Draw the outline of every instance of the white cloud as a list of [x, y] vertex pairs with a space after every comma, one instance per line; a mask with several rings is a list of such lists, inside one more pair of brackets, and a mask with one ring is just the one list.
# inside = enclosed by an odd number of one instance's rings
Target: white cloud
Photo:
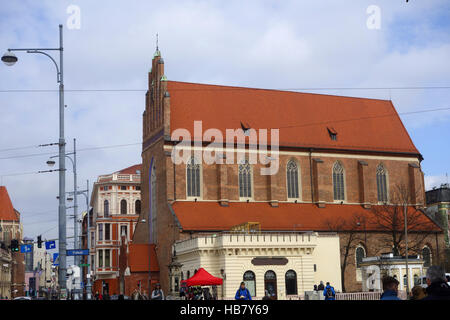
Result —
[[[366, 9], [373, 1], [344, 2], [328, 1], [189, 1], [164, 2], [143, 1], [34, 1], [8, 2], [0, 14], [0, 43], [5, 47], [42, 46], [58, 46], [58, 23], [64, 24], [65, 84], [67, 89], [146, 89], [147, 75], [155, 47], [155, 34], [159, 33], [159, 44], [164, 58], [167, 78], [174, 80], [271, 88], [448, 85], [450, 78], [448, 57], [450, 52], [449, 25], [436, 26], [432, 20], [439, 12], [438, 8], [449, 9], [446, 0], [420, 1], [378, 1], [381, 11], [382, 22], [380, 30], [368, 30]], [[77, 138], [78, 148], [140, 142], [142, 134], [142, 113], [144, 109], [144, 92], [66, 92], [66, 129], [67, 149], [71, 150], [73, 137]], [[57, 92], [47, 93], [0, 93], [0, 148], [56, 142], [58, 133]], [[48, 175], [5, 177], [4, 181], [17, 208], [26, 212], [42, 212], [56, 207], [55, 197], [58, 189], [58, 176]], [[42, 56], [18, 53], [19, 62], [12, 68], [0, 67], [0, 89], [57, 89], [55, 74], [51, 61]], [[78, 160], [79, 185], [84, 187], [86, 178], [93, 182], [99, 174], [109, 173], [141, 161], [139, 146], [80, 152]], [[404, 112], [426, 108], [448, 107], [449, 91], [338, 91], [328, 93], [391, 99], [399, 111]], [[0, 174], [46, 169], [46, 156], [0, 161]], [[429, 126], [437, 122], [448, 121], [449, 113], [431, 113], [405, 118], [407, 128]], [[65, 27], [68, 16], [66, 9], [69, 4], [77, 4], [81, 10], [81, 30], [69, 30]], [[57, 148], [50, 148], [0, 152], [0, 156], [52, 151], [57, 153]], [[35, 235], [42, 230], [42, 225], [25, 222], [25, 234]], [[412, 21], [418, 26], [405, 33], [404, 25]], [[70, 169], [67, 175], [67, 190], [73, 189]], [[53, 212], [42, 218], [55, 217]]]
[[433, 189], [433, 187], [435, 187], [439, 188], [441, 185], [442, 184], [448, 183], [448, 178], [446, 175], [430, 176], [425, 175], [424, 180], [425, 178], [425, 187], [427, 191]]

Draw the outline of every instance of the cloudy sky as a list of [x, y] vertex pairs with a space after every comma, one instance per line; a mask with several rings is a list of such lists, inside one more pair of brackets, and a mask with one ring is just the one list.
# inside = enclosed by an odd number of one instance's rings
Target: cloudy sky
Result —
[[[78, 156], [78, 178], [80, 189], [85, 189], [86, 180], [94, 181], [99, 174], [107, 174], [140, 162], [142, 124], [147, 76], [155, 48], [155, 34], [159, 33], [159, 46], [165, 61], [165, 72], [169, 80], [280, 89], [325, 88], [384, 88], [375, 90], [317, 89], [309, 92], [388, 99], [392, 100], [415, 144], [424, 157], [423, 165], [427, 189], [446, 181], [446, 172], [450, 174], [448, 126], [450, 115], [450, 2], [446, 0], [390, 0], [318, 1], [294, 0], [146, 1], [142, 0], [114, 1], [7, 1], [0, 6], [0, 49], [28, 47], [58, 47], [58, 24], [64, 24], [64, 59], [67, 151], [73, 148], [73, 138], [77, 138]], [[56, 91], [35, 92], [34, 90], [57, 90], [55, 71], [51, 61], [42, 55], [18, 53], [19, 62], [12, 67], [0, 65], [0, 184], [7, 186], [14, 205], [22, 214], [25, 236], [35, 237], [42, 232], [46, 239], [57, 237], [57, 213], [58, 173], [34, 174], [37, 170], [46, 170], [47, 157], [57, 154], [57, 147], [35, 147], [40, 144], [56, 142], [58, 137], [58, 100]], [[67, 177], [67, 189], [72, 190], [72, 175], [69, 169]], [[118, 91], [69, 91], [106, 89]], [[80, 206], [84, 209], [84, 197], [79, 197]], [[97, 148], [125, 144], [129, 146]], [[442, 108], [447, 110], [422, 112]]]

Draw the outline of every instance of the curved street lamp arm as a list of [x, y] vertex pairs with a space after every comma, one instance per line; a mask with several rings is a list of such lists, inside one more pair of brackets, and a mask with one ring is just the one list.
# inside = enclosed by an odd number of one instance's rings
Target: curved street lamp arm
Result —
[[60, 75], [60, 71], [58, 66], [56, 62], [52, 56], [42, 51], [36, 50], [27, 50], [27, 53], [39, 53], [45, 55], [50, 58], [53, 62], [56, 68], [57, 72], [57, 82], [59, 83], [61, 82]]

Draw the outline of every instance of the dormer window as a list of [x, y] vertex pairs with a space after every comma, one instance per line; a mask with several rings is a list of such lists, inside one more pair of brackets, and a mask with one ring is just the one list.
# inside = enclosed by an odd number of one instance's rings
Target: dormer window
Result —
[[335, 129], [331, 127], [327, 127], [328, 132], [331, 139], [331, 140], [336, 141], [337, 141], [337, 133]]

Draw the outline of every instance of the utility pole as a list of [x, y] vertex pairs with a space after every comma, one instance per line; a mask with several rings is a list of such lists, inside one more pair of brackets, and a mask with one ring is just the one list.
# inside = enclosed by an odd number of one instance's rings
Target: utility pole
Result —
[[[11, 66], [15, 64], [18, 60], [12, 51], [25, 51], [28, 53], [35, 53], [42, 54], [50, 58], [56, 67], [57, 75], [57, 83], [59, 83], [59, 139], [58, 143], [59, 147], [59, 174], [59, 204], [58, 208], [59, 240], [59, 258], [58, 281], [59, 282], [61, 298], [66, 300], [66, 230], [65, 181], [65, 149], [64, 126], [64, 89], [63, 66], [63, 25], [59, 24], [59, 48], [34, 48], [8, 49], [8, 52], [3, 55], [1, 59], [6, 65]], [[59, 65], [52, 56], [44, 51], [59, 51]]]
[[406, 291], [408, 297], [409, 295], [409, 276], [408, 257], [408, 243], [407, 224], [407, 205], [408, 204], [404, 203], [404, 219], [405, 237], [405, 253], [406, 271], [406, 280], [407, 278]]
[[[74, 137], [73, 142], [74, 140], [73, 164], [74, 186], [74, 248], [75, 250], [79, 249], [78, 242], [79, 244], [78, 233], [78, 224], [77, 207], [78, 209], [77, 202], [77, 179], [76, 158], [76, 140]], [[77, 267], [79, 264], [79, 258], [78, 256], [74, 256], [74, 263]]]

